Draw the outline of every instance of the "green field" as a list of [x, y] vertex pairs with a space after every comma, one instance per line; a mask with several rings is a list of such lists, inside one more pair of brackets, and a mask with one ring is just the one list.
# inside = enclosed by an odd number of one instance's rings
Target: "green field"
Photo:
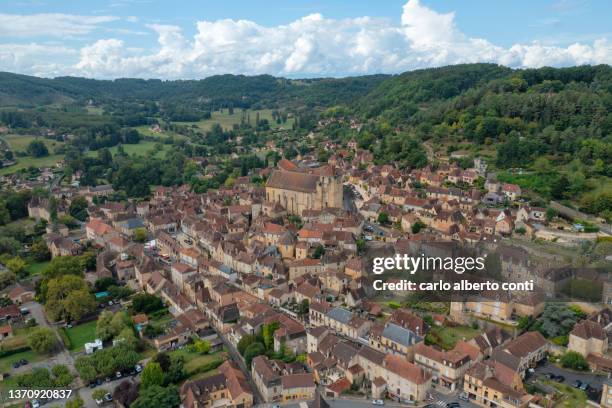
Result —
[[34, 140], [40, 140], [46, 145], [49, 150], [50, 155], [54, 152], [54, 149], [64, 144], [64, 142], [59, 142], [57, 141], [31, 135], [26, 135], [8, 134], [1, 137], [10, 145], [11, 149], [15, 152], [25, 152], [28, 145]]
[[434, 343], [447, 350], [453, 349], [457, 342], [461, 340], [469, 340], [481, 333], [481, 329], [475, 329], [465, 326], [460, 326], [456, 327], [433, 327], [427, 337], [429, 341]]
[[[231, 130], [234, 124], [240, 124], [241, 120], [242, 114], [240, 109], [235, 109], [233, 115], [230, 115], [227, 109], [220, 111], [214, 111], [212, 114], [211, 119], [203, 120], [196, 122], [174, 122], [178, 124], [191, 125], [196, 125], [203, 131], [209, 131], [215, 123], [220, 124], [224, 130]], [[268, 120], [271, 128], [278, 128], [282, 126], [286, 129], [291, 129], [294, 119], [292, 118], [288, 118], [286, 123], [279, 125], [272, 118], [272, 110], [268, 109], [262, 110], [247, 110], [247, 114], [252, 125], [254, 125], [256, 118], [258, 112], [261, 121], [263, 118]]]
[[10, 372], [12, 368], [12, 364], [22, 359], [25, 359], [31, 364], [35, 362], [41, 361], [46, 357], [38, 354], [31, 350], [28, 350], [8, 356], [0, 358], [0, 372], [5, 373]]
[[[142, 141], [137, 144], [126, 144], [122, 145], [125, 152], [129, 155], [148, 155], [154, 150], [157, 143], [152, 141]], [[163, 145], [161, 150], [156, 152], [154, 156], [157, 157], [163, 157], [164, 152], [168, 145]], [[97, 157], [97, 150], [87, 152], [87, 155], [93, 157]], [[118, 147], [114, 146], [109, 149], [112, 154], [116, 154]]]
[[33, 167], [37, 168], [42, 167], [51, 167], [64, 158], [64, 155], [49, 155], [49, 156], [37, 158], [27, 157], [23, 157], [17, 158], [17, 163], [14, 165], [0, 169], [0, 175], [5, 175], [10, 174], [22, 169], [26, 169], [29, 167]]
[[51, 261], [37, 262], [30, 262], [28, 259], [28, 264], [26, 268], [26, 270], [30, 276], [37, 275], [39, 275], [45, 268], [50, 262]]
[[84, 348], [85, 343], [92, 342], [95, 340], [95, 336], [97, 320], [93, 320], [93, 321], [76, 326], [68, 329], [64, 329], [67, 336], [70, 341], [70, 345], [69, 350], [74, 351], [79, 351]]
[[160, 133], [152, 131], [149, 126], [143, 125], [134, 128], [140, 133], [145, 136], [159, 139], [171, 136], [178, 140], [182, 139], [186, 139], [186, 136], [170, 131], [163, 131]]
[[184, 346], [186, 347], [169, 352], [170, 355], [175, 357], [182, 356], [184, 360], [184, 367], [189, 377], [190, 376], [197, 375], [199, 376], [205, 374], [211, 375], [211, 371], [217, 371], [215, 370], [208, 371], [205, 373], [198, 373], [198, 369], [202, 366], [217, 360], [224, 360], [226, 353], [222, 351], [204, 355], [190, 350], [190, 346]]

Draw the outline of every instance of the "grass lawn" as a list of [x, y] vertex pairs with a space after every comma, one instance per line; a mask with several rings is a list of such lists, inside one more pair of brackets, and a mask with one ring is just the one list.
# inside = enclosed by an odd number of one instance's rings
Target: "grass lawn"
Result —
[[558, 390], [562, 395], [563, 393], [563, 398], [559, 402], [555, 403], [554, 407], [562, 408], [585, 407], [587, 406], [587, 397], [586, 393], [578, 389], [576, 389], [568, 385], [558, 383], [550, 381], [545, 381], [545, 383], [552, 386]]
[[64, 329], [68, 338], [70, 341], [70, 348], [68, 348], [72, 351], [78, 351], [84, 348], [84, 344], [95, 340], [95, 334], [97, 321], [93, 319], [93, 321], [76, 326], [68, 329]]
[[444, 349], [449, 350], [453, 348], [458, 341], [463, 340], [469, 340], [481, 333], [481, 330], [465, 326], [459, 326], [457, 327], [433, 327], [430, 332], [429, 338]]
[[26, 268], [26, 270], [30, 276], [37, 275], [39, 275], [46, 267], [50, 262], [51, 261], [36, 262], [28, 260], [28, 264]]
[[24, 359], [28, 360], [29, 364], [41, 361], [45, 359], [46, 357], [38, 354], [33, 351], [29, 350], [0, 358], [0, 372], [5, 373], [9, 372], [12, 368], [12, 364], [17, 361]]
[[182, 349], [177, 349], [168, 353], [172, 356], [182, 356], [184, 360], [184, 366], [188, 376], [195, 374], [200, 375], [205, 373], [197, 373], [198, 368], [204, 365], [212, 362], [216, 360], [224, 360], [226, 353], [222, 351], [214, 353], [203, 355], [199, 353], [195, 352], [189, 350], [189, 347], [183, 347]]

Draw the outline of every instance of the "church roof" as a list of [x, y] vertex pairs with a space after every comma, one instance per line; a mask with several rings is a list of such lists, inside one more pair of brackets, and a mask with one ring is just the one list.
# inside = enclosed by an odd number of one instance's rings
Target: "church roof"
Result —
[[283, 171], [273, 170], [266, 183], [266, 187], [305, 192], [315, 192], [319, 177], [315, 175], [297, 172], [287, 171]]

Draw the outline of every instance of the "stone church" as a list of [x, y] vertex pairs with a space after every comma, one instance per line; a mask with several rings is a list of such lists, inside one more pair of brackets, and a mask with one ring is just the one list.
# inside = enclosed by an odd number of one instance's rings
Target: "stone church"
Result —
[[278, 162], [278, 168], [272, 171], [266, 183], [266, 200], [271, 203], [280, 204], [288, 213], [301, 216], [304, 210], [318, 210], [331, 207], [338, 208], [343, 208], [343, 187], [340, 175], [335, 174], [333, 168], [329, 165], [313, 168], [302, 168], [290, 161], [284, 159]]

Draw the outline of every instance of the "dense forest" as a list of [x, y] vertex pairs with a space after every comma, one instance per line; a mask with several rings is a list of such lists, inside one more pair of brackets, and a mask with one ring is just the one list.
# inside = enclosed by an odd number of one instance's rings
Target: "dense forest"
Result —
[[[245, 149], [262, 148], [266, 142], [274, 141], [288, 158], [314, 149], [323, 161], [330, 155], [316, 143], [306, 142], [305, 135], [314, 130], [322, 137], [343, 143], [355, 138], [361, 148], [372, 150], [376, 163], [392, 163], [405, 168], [418, 168], [428, 164], [426, 149], [445, 156], [455, 153], [464, 167], [476, 156], [484, 156], [501, 181], [517, 183], [542, 200], [555, 199], [578, 205], [583, 210], [608, 217], [612, 215], [612, 67], [605, 65], [564, 68], [514, 69], [491, 64], [467, 64], [408, 72], [398, 75], [376, 75], [360, 77], [292, 80], [265, 75], [253, 76], [219, 75], [200, 80], [172, 81], [131, 79], [107, 81], [69, 77], [46, 79], [0, 72], [0, 122], [14, 133], [44, 135], [45, 129], [53, 129], [56, 140], [66, 143], [54, 151], [73, 159], [68, 168], [85, 171], [88, 184], [104, 178], [119, 186], [124, 179], [130, 185], [134, 164], [125, 156], [112, 159], [113, 177], [102, 169], [110, 164], [107, 154], [83, 156], [90, 151], [138, 143], [144, 138], [135, 127], [159, 125], [166, 134], [180, 136], [180, 140], [171, 137], [159, 139], [160, 143], [172, 145], [157, 161], [143, 161], [135, 167], [153, 183], [171, 184], [189, 181], [191, 170], [185, 177], [182, 157], [236, 154], [244, 158]], [[205, 131], [195, 125], [222, 110], [242, 117], [230, 130], [215, 126]], [[229, 177], [245, 173], [245, 169], [227, 165], [214, 179], [191, 181], [200, 190], [219, 185]], [[123, 189], [142, 196], [148, 191], [147, 183]], [[272, 110], [272, 118], [262, 119], [253, 112], [262, 109]], [[32, 158], [45, 153], [45, 146], [31, 146]], [[272, 128], [270, 120], [289, 128], [279, 133]], [[323, 129], [317, 127], [318, 120], [331, 118]], [[90, 106], [100, 111], [92, 115]]]

